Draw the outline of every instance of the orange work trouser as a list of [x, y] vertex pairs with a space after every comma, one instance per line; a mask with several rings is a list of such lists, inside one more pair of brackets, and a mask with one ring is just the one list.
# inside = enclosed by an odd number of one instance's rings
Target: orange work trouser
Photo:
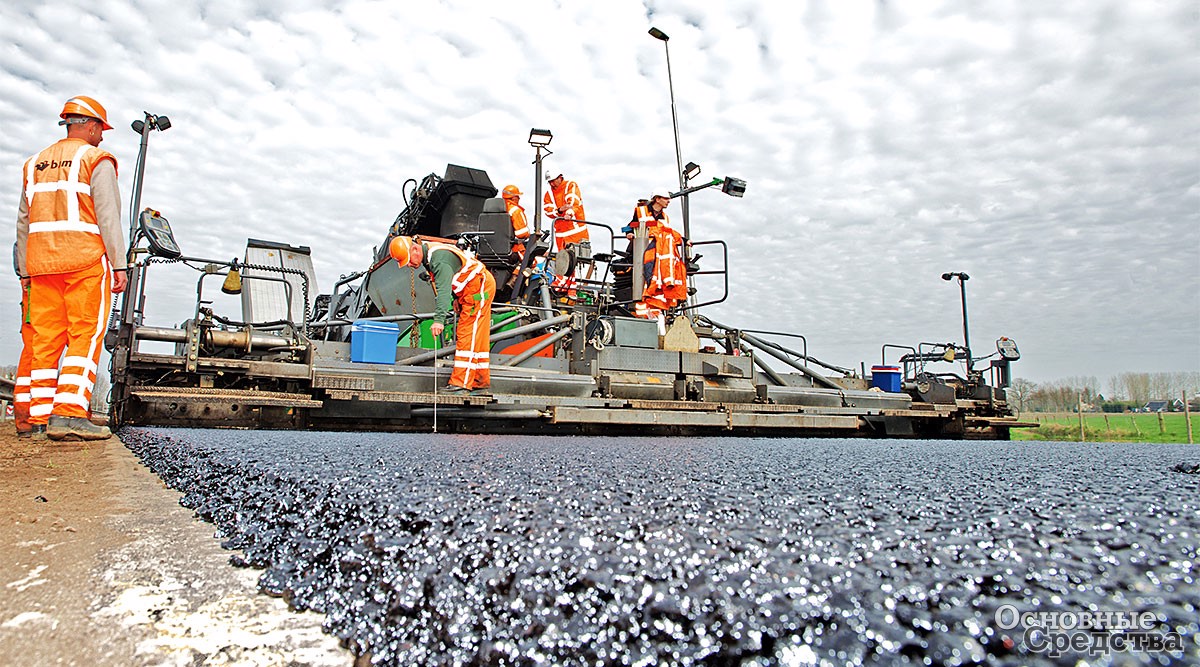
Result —
[[67, 417], [89, 417], [91, 399], [108, 319], [111, 294], [111, 276], [107, 259], [102, 257], [94, 266], [68, 273], [36, 276], [31, 277], [30, 302], [30, 317], [34, 332], [30, 375], [31, 381], [30, 424], [46, 424], [51, 414]]
[[495, 293], [495, 280], [489, 270], [483, 270], [468, 282], [460, 292], [455, 295], [458, 315], [456, 330], [456, 346], [454, 366], [449, 384], [471, 389], [490, 387], [490, 342], [491, 308]]
[[31, 425], [29, 421], [30, 409], [30, 394], [33, 345], [33, 327], [30, 321], [29, 304], [29, 288], [22, 288], [21, 315], [21, 332], [22, 348], [19, 359], [13, 400], [15, 426], [18, 432], [26, 432], [31, 430]]

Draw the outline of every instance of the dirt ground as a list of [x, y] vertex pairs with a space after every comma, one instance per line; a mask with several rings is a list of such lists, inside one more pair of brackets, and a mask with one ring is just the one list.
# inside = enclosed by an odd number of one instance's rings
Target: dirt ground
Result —
[[178, 505], [179, 494], [167, 488], [116, 438], [87, 444], [18, 440], [10, 421], [0, 423], [0, 665], [85, 665], [89, 666], [211, 665], [351, 667], [354, 657], [320, 629], [322, 616], [290, 612], [283, 601], [258, 594], [255, 585], [259, 571], [233, 568], [229, 563], [231, 552], [221, 549], [212, 528]]

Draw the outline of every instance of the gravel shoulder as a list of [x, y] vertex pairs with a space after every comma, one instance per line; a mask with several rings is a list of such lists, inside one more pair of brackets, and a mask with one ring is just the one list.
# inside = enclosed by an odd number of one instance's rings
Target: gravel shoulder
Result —
[[165, 487], [117, 438], [88, 444], [17, 440], [9, 422], [0, 426], [0, 617], [0, 664], [127, 666], [158, 665], [213, 665], [350, 667], [355, 658], [321, 630], [321, 615], [292, 613], [283, 601], [257, 593], [258, 570], [232, 568], [211, 527], [178, 505], [179, 494]]

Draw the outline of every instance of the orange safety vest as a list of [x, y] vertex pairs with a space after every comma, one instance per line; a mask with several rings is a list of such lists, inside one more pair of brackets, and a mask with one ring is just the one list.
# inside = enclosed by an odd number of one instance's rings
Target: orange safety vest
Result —
[[[644, 226], [648, 229], [658, 225], [658, 221], [654, 216], [650, 207], [648, 204], [641, 204], [635, 207], [634, 220], [627, 226], [630, 230], [635, 229], [640, 226]], [[666, 217], [665, 211], [662, 213], [664, 220]]]
[[635, 229], [640, 226], [645, 226], [648, 231], [661, 224], [673, 230], [682, 238], [682, 235], [675, 230], [665, 210], [661, 212], [661, 219], [655, 217], [649, 204], [640, 204], [635, 207], [634, 218], [630, 223], [625, 230], [630, 231]]
[[523, 207], [516, 203], [505, 199], [507, 212], [510, 217], [513, 230], [513, 249], [523, 255], [525, 248], [524, 244], [531, 234], [524, 211]]
[[[474, 257], [467, 254], [455, 245], [432, 242], [424, 242], [428, 250], [426, 264], [429, 258], [435, 251], [447, 251], [458, 257], [462, 265], [460, 269], [453, 277], [451, 288], [452, 294], [458, 296], [472, 279], [481, 273], [487, 271], [483, 263]], [[433, 272], [426, 267], [432, 276]]]
[[[549, 219], [554, 222], [556, 249], [561, 250], [568, 244], [588, 242], [590, 238], [584, 222], [586, 220], [579, 185], [574, 181], [564, 180], [563, 187], [556, 189], [552, 186], [543, 194], [543, 209]], [[565, 210], [560, 217], [558, 212], [560, 208]]]
[[682, 235], [672, 227], [668, 216], [663, 211], [661, 219], [655, 219], [648, 205], [639, 205], [636, 210], [636, 222], [630, 225], [645, 224], [647, 231], [647, 246], [643, 255], [643, 267], [650, 267], [641, 299], [635, 306], [635, 316], [653, 319], [678, 302], [687, 299], [686, 268], [682, 256]]
[[29, 209], [29, 229], [26, 251], [26, 273], [31, 276], [68, 273], [92, 266], [106, 253], [91, 191], [91, 177], [96, 166], [103, 160], [111, 160], [115, 170], [118, 163], [113, 155], [77, 138], [64, 138], [28, 159], [25, 164], [23, 185]]

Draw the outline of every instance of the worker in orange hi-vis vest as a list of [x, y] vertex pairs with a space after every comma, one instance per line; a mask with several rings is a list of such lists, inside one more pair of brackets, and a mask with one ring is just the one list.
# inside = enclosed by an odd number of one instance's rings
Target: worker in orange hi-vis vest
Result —
[[[33, 349], [32, 345], [33, 329], [29, 316], [29, 289], [23, 286], [21, 301], [21, 325], [20, 329], [22, 344], [14, 390], [13, 411], [16, 430], [18, 438], [29, 438], [35, 436], [35, 429], [29, 422], [30, 394], [30, 375]], [[14, 243], [13, 252], [13, 269], [20, 275], [17, 263], [17, 248]], [[39, 438], [44, 436], [44, 427], [36, 431]]]
[[431, 275], [435, 293], [436, 313], [430, 332], [436, 337], [441, 336], [453, 307], [457, 314], [455, 362], [448, 386], [439, 391], [451, 394], [470, 393], [474, 395], [486, 394], [490, 383], [490, 341], [491, 309], [496, 287], [495, 278], [479, 260], [453, 245], [421, 240], [417, 237], [397, 236], [389, 242], [390, 255], [399, 265], [416, 269], [422, 267]]
[[556, 251], [560, 251], [572, 244], [591, 243], [584, 221], [586, 221], [580, 188], [576, 182], [564, 179], [563, 174], [547, 175], [549, 187], [543, 196], [543, 211], [554, 224]]
[[502, 191], [502, 197], [506, 206], [507, 213], [510, 217], [513, 231], [512, 251], [517, 252], [520, 257], [524, 257], [526, 247], [525, 243], [529, 239], [531, 232], [523, 208], [520, 204], [520, 197], [523, 193], [514, 185], [506, 185]]
[[661, 319], [664, 313], [681, 301], [687, 299], [686, 266], [683, 257], [683, 245], [687, 242], [672, 225], [665, 211], [670, 202], [669, 189], [658, 188], [646, 203], [637, 205], [631, 223], [622, 229], [632, 241], [635, 228], [642, 227], [646, 228], [647, 242], [642, 261], [645, 289], [635, 305], [634, 316], [650, 319]]
[[29, 288], [29, 316], [33, 329], [29, 421], [37, 437], [42, 431], [52, 439], [102, 440], [112, 435], [107, 427], [94, 425], [90, 419], [90, 406], [112, 295], [124, 291], [126, 284], [125, 244], [120, 223], [120, 196], [117, 183], [117, 164], [114, 155], [98, 148], [109, 125], [105, 108], [88, 96], [77, 96], [67, 101], [59, 117], [68, 135], [25, 161], [17, 224], [17, 264], [22, 286]]

